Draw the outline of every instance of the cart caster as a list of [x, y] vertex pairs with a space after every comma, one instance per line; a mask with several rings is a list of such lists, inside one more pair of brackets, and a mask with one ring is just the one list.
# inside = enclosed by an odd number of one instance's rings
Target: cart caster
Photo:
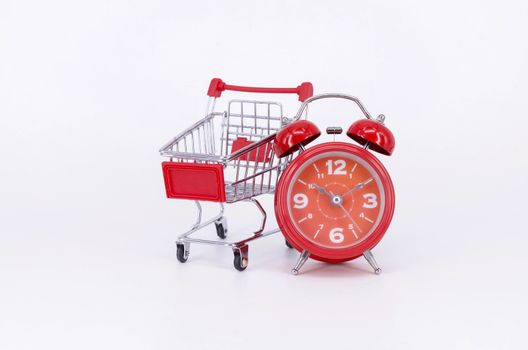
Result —
[[285, 244], [289, 249], [293, 249], [293, 246], [286, 240], [285, 239]]
[[242, 247], [236, 248], [233, 249], [234, 255], [234, 267], [239, 271], [243, 271], [247, 268], [248, 264], [248, 247], [247, 245], [243, 245]]
[[176, 244], [177, 248], [177, 258], [181, 263], [185, 263], [187, 261], [189, 254], [189, 244], [187, 243], [178, 243]]
[[217, 235], [219, 238], [224, 239], [226, 238], [227, 230], [227, 222], [225, 217], [222, 217], [222, 218], [216, 221], [215, 224]]

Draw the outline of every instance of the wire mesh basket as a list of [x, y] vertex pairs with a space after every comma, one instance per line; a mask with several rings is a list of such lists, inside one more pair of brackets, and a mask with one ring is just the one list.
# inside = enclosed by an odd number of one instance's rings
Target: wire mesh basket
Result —
[[228, 103], [227, 111], [219, 112], [214, 110], [215, 102], [209, 104], [207, 116], [171, 140], [160, 149], [161, 155], [169, 158], [169, 162], [162, 163], [168, 198], [176, 198], [225, 202], [230, 203], [267, 193], [273, 192], [281, 171], [292, 157], [279, 158], [274, 155], [273, 144], [275, 134], [283, 125], [283, 109], [280, 103], [275, 102], [235, 99]]

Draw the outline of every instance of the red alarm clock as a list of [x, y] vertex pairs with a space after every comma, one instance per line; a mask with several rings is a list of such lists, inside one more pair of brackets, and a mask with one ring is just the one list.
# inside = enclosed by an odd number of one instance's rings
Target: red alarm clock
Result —
[[[275, 194], [275, 210], [278, 223], [288, 245], [302, 253], [292, 273], [297, 274], [308, 257], [321, 261], [332, 263], [338, 263], [364, 256], [378, 275], [381, 271], [371, 252], [387, 231], [393, 215], [395, 199], [393, 184], [387, 170], [371, 151], [387, 155], [391, 155], [395, 144], [393, 135], [388, 128], [384, 126], [384, 116], [373, 119], [358, 99], [352, 96], [337, 94], [326, 94], [312, 97], [304, 102], [295, 118], [277, 134], [275, 141], [275, 151], [280, 158], [299, 150], [299, 155], [292, 160], [282, 174], [278, 183]], [[306, 149], [305, 146], [319, 136], [320, 132], [316, 125], [306, 120], [299, 120], [305, 108], [310, 102], [324, 98], [343, 98], [357, 103], [367, 118], [355, 122], [349, 127], [347, 135], [364, 147], [345, 142], [326, 142]], [[327, 128], [328, 134], [340, 134], [343, 130], [338, 127]]]

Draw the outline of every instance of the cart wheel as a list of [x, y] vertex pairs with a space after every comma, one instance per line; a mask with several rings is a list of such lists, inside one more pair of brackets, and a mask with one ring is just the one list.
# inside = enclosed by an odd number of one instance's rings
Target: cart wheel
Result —
[[242, 258], [241, 257], [240, 253], [236, 252], [234, 254], [234, 267], [239, 271], [243, 271], [246, 269], [247, 265], [246, 263], [246, 266], [243, 266]]
[[185, 249], [185, 248], [184, 244], [177, 244], [177, 258], [181, 263], [185, 263], [187, 260], [189, 255], [189, 251]]
[[288, 248], [293, 249], [293, 247], [285, 238], [285, 243]]
[[217, 233], [217, 236], [222, 239], [224, 239], [226, 238], [227, 230], [227, 223], [225, 218], [223, 216], [219, 221], [215, 222], [216, 229]]
[[249, 246], [245, 245], [241, 247], [233, 250], [234, 254], [234, 267], [239, 271], [243, 271], [247, 268], [248, 264], [248, 247]]

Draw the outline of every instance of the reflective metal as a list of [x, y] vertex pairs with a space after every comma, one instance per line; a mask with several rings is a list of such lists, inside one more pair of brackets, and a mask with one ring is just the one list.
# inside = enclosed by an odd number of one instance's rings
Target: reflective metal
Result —
[[337, 98], [349, 100], [355, 102], [363, 113], [367, 119], [373, 119], [369, 112], [367, 110], [358, 98], [353, 96], [339, 93], [328, 93], [324, 94], [315, 95], [307, 99], [303, 102], [293, 120], [297, 120], [301, 118], [303, 112], [308, 106], [312, 102], [320, 99], [333, 98]]
[[[258, 229], [250, 236], [239, 241], [211, 240], [191, 237], [194, 233], [211, 224], [220, 224], [227, 233], [227, 221], [224, 215], [224, 205], [220, 203], [220, 213], [202, 222], [202, 207], [199, 201], [195, 201], [197, 208], [197, 219], [190, 229], [177, 237], [176, 244], [183, 244], [185, 258], [189, 255], [190, 243], [196, 243], [230, 247], [233, 251], [241, 256], [242, 267], [246, 267], [248, 262], [248, 242], [279, 232], [279, 228], [264, 231], [267, 215], [261, 204], [253, 197], [274, 192], [281, 173], [292, 159], [293, 155], [281, 159], [276, 157], [272, 146], [276, 134], [288, 119], [283, 117], [283, 109], [280, 103], [250, 100], [230, 100], [226, 111], [215, 111], [216, 98], [209, 98], [205, 117], [195, 123], [162, 146], [159, 151], [162, 156], [170, 159], [170, 161], [209, 164], [221, 164], [224, 168], [226, 203], [249, 201], [253, 203], [262, 215], [262, 220]], [[231, 152], [235, 140], [245, 138], [250, 144], [234, 152]]]
[[300, 254], [299, 258], [291, 272], [294, 275], [298, 275], [299, 272], [302, 267], [309, 257], [310, 256], [310, 252], [306, 250], [305, 250]]
[[380, 274], [382, 271], [380, 267], [378, 265], [371, 251], [369, 250], [366, 251], [362, 254], [374, 270], [375, 274]]

